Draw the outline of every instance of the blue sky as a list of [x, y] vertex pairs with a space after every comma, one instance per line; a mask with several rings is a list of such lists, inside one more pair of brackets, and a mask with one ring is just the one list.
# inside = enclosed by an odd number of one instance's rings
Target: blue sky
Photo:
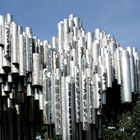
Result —
[[41, 39], [51, 39], [51, 37], [57, 35], [57, 23], [61, 20], [68, 17], [70, 13], [79, 17], [83, 23], [86, 30], [88, 31], [92, 31], [96, 28], [100, 28], [114, 36], [117, 40], [123, 47], [130, 46], [136, 47], [140, 52], [140, 0], [0, 0], [0, 14], [4, 15], [9, 12], [13, 15], [16, 22], [24, 27], [29, 26], [33, 28], [33, 34]]

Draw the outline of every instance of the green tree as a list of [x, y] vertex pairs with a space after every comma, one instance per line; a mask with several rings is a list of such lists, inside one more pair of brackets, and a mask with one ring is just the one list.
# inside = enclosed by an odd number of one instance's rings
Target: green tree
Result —
[[134, 133], [133, 134], [136, 140], [139, 140], [140, 138], [140, 102], [136, 104], [133, 109], [132, 115], [133, 125]]
[[139, 140], [140, 138], [140, 103], [138, 103], [132, 108], [132, 112], [129, 111], [129, 112], [122, 114], [122, 118], [121, 119], [116, 126], [116, 128], [110, 129], [105, 128], [104, 131], [105, 140]]

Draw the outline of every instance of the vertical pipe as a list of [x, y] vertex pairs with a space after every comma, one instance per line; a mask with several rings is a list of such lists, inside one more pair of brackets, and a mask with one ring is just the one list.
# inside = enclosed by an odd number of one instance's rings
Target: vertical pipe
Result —
[[122, 68], [122, 94], [121, 92], [122, 96], [122, 102], [124, 103], [128, 103], [132, 102], [131, 86], [131, 82], [130, 71], [130, 60], [129, 56], [128, 51], [124, 50], [122, 50], [122, 54], [121, 63], [123, 65]]
[[110, 55], [110, 53], [106, 52], [105, 55], [105, 59], [107, 72], [107, 87], [112, 87], [112, 81], [111, 68]]
[[33, 53], [33, 65], [32, 78], [32, 85], [35, 86], [40, 86], [40, 78], [39, 80], [40, 76], [40, 54], [38, 53]]
[[12, 38], [11, 45], [11, 63], [14, 64], [19, 64], [18, 57], [19, 57], [18, 54], [18, 48], [19, 50], [18, 45], [18, 40], [17, 36], [18, 30], [18, 25], [14, 22], [11, 23], [11, 29], [12, 27], [11, 31], [12, 29], [12, 36], [11, 40]]
[[24, 44], [25, 46], [24, 37], [21, 33], [18, 37], [19, 37], [19, 75], [21, 76], [25, 76], [25, 63], [26, 65], [25, 56], [25, 48]]

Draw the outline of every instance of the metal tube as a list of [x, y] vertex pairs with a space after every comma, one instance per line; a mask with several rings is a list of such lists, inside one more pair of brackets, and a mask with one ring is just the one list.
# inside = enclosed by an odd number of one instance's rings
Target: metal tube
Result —
[[11, 72], [9, 72], [7, 78], [8, 83], [11, 83], [11, 85], [13, 81], [12, 77]]
[[7, 80], [6, 81], [4, 84], [3, 89], [5, 93], [10, 93], [11, 92], [11, 88]]
[[9, 13], [8, 12], [6, 16], [5, 19], [6, 17], [6, 22], [9, 23], [11, 23], [13, 20], [13, 16]]
[[40, 76], [40, 54], [38, 53], [34, 53], [33, 56], [33, 66], [32, 79], [32, 85], [35, 86], [40, 86], [40, 78], [39, 80]]
[[95, 29], [94, 34], [94, 40], [100, 40], [100, 30], [99, 29]]
[[47, 79], [46, 75], [47, 73], [47, 69], [43, 69], [43, 120], [44, 124], [47, 124], [48, 123], [47, 112], [47, 104], [48, 106], [47, 97]]
[[118, 84], [121, 85], [122, 78], [121, 77], [121, 57], [120, 50], [118, 47], [115, 51], [115, 57], [114, 55], [115, 59], [115, 71], [116, 79], [118, 80]]
[[12, 100], [8, 98], [7, 99], [7, 107], [10, 108], [12, 107]]
[[5, 72], [3, 68], [2, 69], [3, 63], [3, 59], [4, 51], [3, 47], [0, 47], [0, 74], [3, 74], [1, 75], [5, 74]]
[[32, 88], [31, 83], [28, 83], [27, 86], [27, 96], [32, 96], [33, 95], [32, 92]]
[[7, 70], [8, 69], [10, 69], [10, 64], [11, 66], [10, 61], [11, 55], [11, 51], [10, 36], [10, 29], [9, 24], [5, 24], [4, 29], [4, 45], [5, 43], [4, 47], [3, 60], [3, 68]]
[[110, 57], [110, 53], [106, 52], [105, 55], [105, 57], [106, 61], [105, 59], [107, 73], [107, 87], [112, 87], [112, 76], [111, 73], [112, 75], [111, 71], [112, 69], [111, 66]]
[[46, 41], [43, 41], [43, 55], [44, 59], [43, 57], [43, 64], [45, 68], [47, 66], [47, 62], [48, 54], [47, 56], [48, 52], [48, 41], [44, 40]]
[[63, 26], [64, 26], [63, 22], [59, 22], [58, 25], [58, 51], [61, 55], [63, 48]]
[[80, 123], [80, 77], [79, 70], [76, 66], [75, 68], [75, 115], [77, 124], [79, 121]]
[[32, 38], [32, 29], [30, 27], [26, 27], [25, 30], [26, 35], [30, 38]]
[[88, 32], [87, 35], [87, 49], [90, 50], [91, 50], [91, 48], [93, 40], [93, 34], [90, 32]]
[[39, 109], [42, 110], [43, 110], [43, 95], [41, 91], [40, 90], [39, 97]]
[[134, 94], [135, 90], [135, 81], [134, 68], [134, 57], [132, 53], [132, 48], [128, 47], [127, 46], [127, 50], [129, 54], [130, 58], [130, 69], [131, 83], [131, 92], [133, 92]]
[[4, 16], [0, 15], [0, 45], [4, 46]]
[[80, 18], [76, 17], [73, 18], [73, 19], [75, 27], [80, 28]]
[[18, 37], [19, 37], [19, 75], [21, 76], [25, 76], [25, 63], [26, 65], [25, 56], [25, 46], [24, 37], [21, 33]]
[[56, 69], [56, 71], [55, 76], [56, 74], [55, 83], [55, 88], [54, 86], [55, 90], [54, 88], [55, 95], [54, 93], [55, 99], [55, 125], [56, 135], [61, 135], [62, 133], [62, 123], [61, 116], [62, 118], [61, 113], [61, 102], [60, 104], [61, 100], [60, 96], [61, 98], [60, 91], [60, 76], [59, 69]]
[[18, 75], [19, 73], [19, 69], [18, 65], [11, 64], [11, 73], [14, 74]]
[[66, 110], [66, 106], [67, 108], [66, 103], [66, 98], [65, 93], [67, 96], [66, 91], [66, 86], [65, 85], [66, 81], [65, 77], [61, 77], [61, 98], [62, 102], [61, 100], [62, 114], [62, 129], [63, 127], [62, 132], [62, 138], [63, 140], [67, 139], [67, 125], [66, 114], [67, 116]]
[[11, 31], [12, 29], [12, 36], [11, 40], [12, 38], [11, 45], [11, 63], [14, 64], [19, 64], [18, 57], [19, 57], [18, 54], [18, 48], [19, 50], [18, 45], [18, 40], [17, 36], [18, 30], [18, 25], [14, 22], [11, 23], [11, 29], [12, 27]]
[[1, 95], [3, 96], [7, 96], [4, 90], [4, 86], [5, 85], [1, 84]]
[[32, 72], [32, 38], [26, 37], [25, 38], [25, 43], [26, 41], [25, 46], [26, 50], [25, 48], [26, 56], [25, 54], [26, 62], [26, 66], [25, 70], [28, 72]]
[[101, 80], [99, 74], [95, 74], [94, 79], [95, 80], [94, 83], [95, 87], [94, 94], [94, 108], [99, 109], [101, 106]]
[[88, 102], [87, 87], [87, 79], [85, 78], [87, 78], [85, 74], [86, 73], [82, 73], [82, 80], [81, 78], [82, 82], [82, 88], [81, 86], [82, 90], [82, 91], [81, 95], [82, 93], [81, 99], [81, 103], [80, 103], [82, 106], [81, 114], [82, 124], [82, 128], [83, 130], [87, 130], [88, 128]]
[[66, 116], [66, 123], [67, 137], [66, 135], [67, 139], [68, 140], [72, 139], [71, 138], [72, 132], [73, 132], [72, 125], [72, 120], [73, 122], [72, 117], [72, 104], [71, 106], [72, 102], [71, 93], [72, 88], [71, 90], [72, 86], [71, 85], [71, 80], [70, 76], [67, 76], [66, 79], [66, 84], [65, 82], [66, 87], [66, 91], [65, 95], [66, 93], [65, 97], [66, 95], [65, 105], [66, 109], [65, 107], [66, 110], [65, 111], [67, 112], [65, 118]]
[[34, 100], [39, 100], [39, 89], [38, 88], [34, 88]]
[[139, 65], [138, 67], [139, 63], [139, 56], [137, 51], [133, 48], [134, 64], [134, 68], [135, 80], [135, 93], [138, 93], [138, 86], [139, 88], [138, 83], [139, 85], [138, 77]]
[[18, 92], [21, 93], [23, 92], [23, 79], [19, 79], [18, 84]]
[[132, 101], [131, 87], [131, 83], [130, 70], [130, 59], [127, 51], [126, 50], [122, 50], [122, 54], [121, 63], [123, 65], [122, 68], [122, 94], [121, 92], [122, 96], [122, 102], [127, 103], [133, 102]]

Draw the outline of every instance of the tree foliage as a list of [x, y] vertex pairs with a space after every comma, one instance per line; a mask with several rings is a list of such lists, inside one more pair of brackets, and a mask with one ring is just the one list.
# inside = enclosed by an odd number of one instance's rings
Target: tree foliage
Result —
[[49, 138], [48, 135], [48, 129], [47, 125], [42, 125], [41, 129], [39, 129], [41, 130], [37, 132], [36, 135], [38, 139], [36, 140], [62, 140], [62, 136], [55, 135], [54, 129], [53, 131], [52, 129], [53, 133], [53, 137], [52, 135], [53, 138]]
[[121, 119], [118, 123], [116, 127], [112, 129], [109, 129], [105, 128], [104, 131], [105, 140], [139, 140], [140, 138], [140, 103], [138, 103], [133, 107], [132, 112], [129, 112], [122, 114], [122, 118]]

